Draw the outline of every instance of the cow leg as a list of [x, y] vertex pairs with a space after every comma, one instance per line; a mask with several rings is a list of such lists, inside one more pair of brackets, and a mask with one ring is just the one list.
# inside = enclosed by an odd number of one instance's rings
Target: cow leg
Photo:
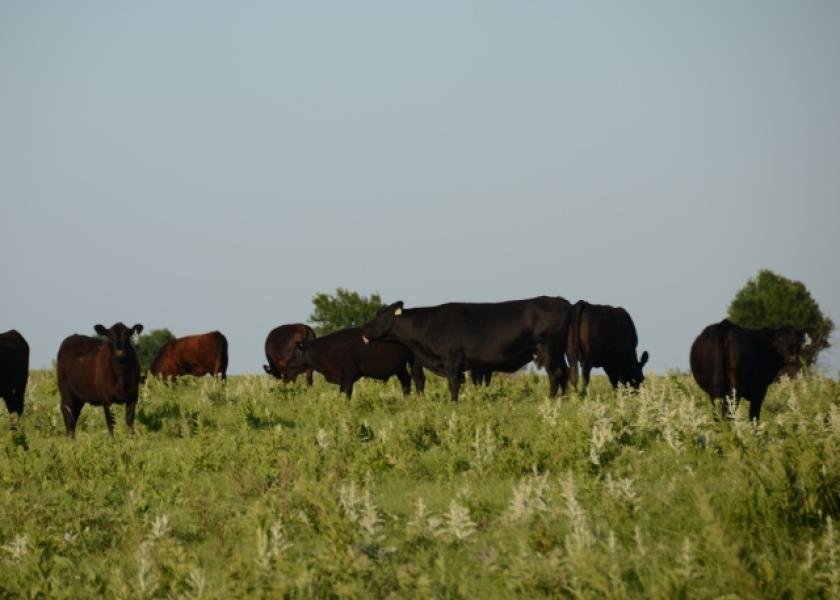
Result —
[[350, 380], [346, 380], [340, 384], [341, 391], [345, 393], [349, 401], [352, 397], [352, 393], [354, 385], [354, 382], [351, 378]]
[[578, 367], [577, 363], [572, 364], [567, 371], [567, 379], [566, 383], [567, 389], [569, 389], [577, 391], [578, 381]]
[[451, 351], [445, 358], [444, 371], [447, 376], [449, 384], [450, 396], [452, 401], [458, 400], [460, 386], [465, 380], [465, 376], [463, 368], [463, 355], [460, 349]]
[[416, 359], [412, 365], [412, 370], [411, 374], [415, 386], [415, 390], [419, 395], [423, 395], [425, 387], [425, 374], [421, 364]]
[[586, 396], [588, 388], [590, 381], [591, 371], [594, 366], [590, 363], [584, 361], [581, 365], [583, 385], [582, 387], [581, 394], [582, 396]]
[[66, 433], [69, 438], [74, 439], [76, 426], [82, 405], [79, 401], [71, 397], [67, 403], [63, 401], [61, 406], [66, 428]]
[[408, 370], [404, 367], [397, 370], [396, 375], [400, 382], [402, 389], [404, 397], [409, 396], [411, 389], [411, 378], [409, 375]]
[[450, 372], [448, 376], [448, 381], [449, 385], [450, 395], [452, 401], [457, 401], [459, 394], [459, 390], [461, 383], [461, 376], [462, 374], [459, 370], [454, 372]]
[[125, 420], [128, 431], [133, 434], [134, 432], [134, 422], [136, 405], [136, 401], [132, 402], [127, 402], [125, 412]]
[[765, 386], [758, 385], [756, 389], [751, 389], [748, 394], [743, 395], [750, 403], [750, 408], [749, 412], [750, 420], [759, 421], [761, 408], [768, 388]]
[[110, 436], [113, 437], [114, 435], [114, 418], [112, 413], [111, 408], [109, 403], [103, 403], [103, 409], [105, 416], [106, 423]]
[[556, 339], [537, 346], [537, 355], [544, 357], [544, 366], [548, 375], [549, 381], [549, 397], [555, 398], [559, 389], [565, 394], [568, 377], [568, 369], [566, 363], [565, 355], [566, 351], [565, 344]]
[[14, 391], [12, 392], [13, 402], [13, 407], [10, 412], [16, 412], [19, 418], [21, 416], [24, 408], [25, 393], [28, 377], [28, 373], [26, 373], [20, 380], [15, 387]]
[[548, 363], [547, 368], [550, 387], [549, 392], [550, 398], [556, 398], [558, 390], [561, 390], [564, 395], [566, 390], [567, 371], [561, 354], [559, 358], [559, 363], [555, 365]]
[[311, 369], [307, 369], [306, 374], [306, 378], [307, 386], [310, 387], [313, 385], [313, 370]]

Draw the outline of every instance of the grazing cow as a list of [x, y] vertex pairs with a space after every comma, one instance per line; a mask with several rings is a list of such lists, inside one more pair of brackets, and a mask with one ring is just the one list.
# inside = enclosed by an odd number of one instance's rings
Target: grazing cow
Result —
[[543, 358], [549, 378], [550, 394], [553, 398], [561, 386], [565, 393], [566, 375], [565, 349], [571, 315], [571, 304], [561, 297], [542, 296], [531, 299], [492, 303], [450, 303], [437, 306], [403, 310], [403, 302], [398, 302], [380, 310], [375, 317], [362, 327], [365, 340], [386, 340], [400, 342], [411, 350], [421, 365], [447, 377], [452, 401], [457, 400], [463, 372], [474, 367], [483, 369], [507, 366], [537, 353]]
[[[777, 329], [768, 328], [757, 330], [743, 328], [725, 319], [719, 323], [706, 327], [691, 345], [690, 362], [692, 373], [699, 386], [709, 395], [713, 405], [717, 398], [735, 397], [737, 403], [742, 397], [750, 402], [750, 418], [758, 421], [762, 404], [768, 387], [782, 372], [793, 373], [800, 367], [800, 357], [805, 333], [788, 326]], [[727, 417], [729, 410], [728, 401], [722, 402], [722, 417]]]
[[150, 368], [151, 374], [167, 378], [172, 378], [185, 375], [202, 376], [206, 374], [214, 375], [221, 375], [221, 379], [226, 379], [226, 373], [228, 362], [228, 343], [226, 338], [219, 330], [206, 333], [188, 336], [170, 340], [159, 350]]
[[78, 416], [85, 403], [103, 407], [109, 433], [113, 436], [114, 419], [110, 408], [112, 404], [125, 404], [126, 425], [132, 433], [140, 378], [140, 364], [131, 340], [133, 334], [142, 332], [143, 326], [139, 323], [130, 328], [119, 322], [108, 329], [98, 324], [93, 328], [104, 340], [81, 335], [71, 335], [63, 341], [58, 351], [57, 364], [58, 385], [61, 397], [61, 406], [68, 437], [74, 437]]
[[316, 335], [312, 328], [304, 324], [289, 324], [276, 327], [268, 334], [265, 344], [265, 352], [268, 364], [263, 366], [266, 373], [284, 381], [294, 381], [298, 375], [305, 371], [307, 383], [310, 387], [313, 383], [313, 371], [310, 367], [297, 370], [290, 369], [289, 364], [294, 356], [299, 341], [316, 339]]
[[15, 413], [19, 416], [23, 413], [25, 391], [28, 379], [29, 351], [29, 345], [20, 333], [15, 330], [10, 330], [0, 335], [0, 394], [4, 399], [7, 408], [10, 413]]
[[362, 376], [385, 381], [395, 374], [399, 379], [404, 395], [410, 394], [411, 379], [406, 365], [411, 365], [416, 389], [420, 394], [424, 391], [425, 377], [422, 370], [416, 363], [410, 350], [396, 342], [376, 342], [368, 344], [363, 343], [361, 328], [356, 327], [340, 330], [319, 338], [307, 339], [298, 342], [294, 357], [288, 367], [299, 371], [305, 368], [309, 368], [319, 372], [331, 383], [338, 384], [347, 397], [351, 397], [354, 384]]
[[643, 367], [649, 358], [648, 351], [643, 352], [639, 360], [636, 351], [638, 341], [635, 326], [629, 314], [624, 308], [605, 305], [596, 305], [580, 300], [574, 306], [567, 350], [570, 365], [569, 372], [571, 386], [577, 388], [578, 362], [582, 364], [583, 380], [583, 394], [585, 394], [590, 380], [590, 373], [593, 367], [600, 367], [604, 369], [613, 388], [620, 384], [632, 386], [636, 390], [644, 380]]

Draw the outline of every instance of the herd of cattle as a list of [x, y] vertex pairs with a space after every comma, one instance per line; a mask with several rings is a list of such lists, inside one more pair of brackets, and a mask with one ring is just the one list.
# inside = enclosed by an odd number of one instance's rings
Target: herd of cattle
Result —
[[[410, 393], [412, 379], [417, 392], [423, 394], [426, 369], [447, 379], [452, 401], [456, 400], [468, 370], [474, 384], [488, 384], [493, 372], [515, 372], [532, 361], [547, 371], [550, 397], [578, 383], [578, 364], [582, 369], [584, 393], [593, 367], [603, 368], [614, 388], [620, 384], [638, 388], [644, 378], [642, 370], [650, 355], [645, 351], [637, 358], [637, 334], [631, 317], [623, 308], [579, 302], [573, 305], [562, 297], [544, 297], [495, 303], [449, 303], [431, 307], [405, 309], [401, 301], [381, 309], [368, 323], [317, 337], [311, 328], [302, 324], [281, 325], [270, 332], [265, 342], [266, 373], [288, 382], [305, 373], [309, 385], [316, 370], [350, 397], [355, 382], [363, 377], [385, 380], [396, 375], [405, 395]], [[793, 374], [798, 369], [805, 333], [792, 328], [749, 330], [725, 320], [704, 329], [691, 345], [690, 366], [698, 385], [714, 400], [731, 396], [750, 401], [750, 417], [757, 420], [767, 388], [781, 373]], [[102, 406], [109, 431], [113, 434], [112, 404], [125, 404], [125, 421], [132, 431], [139, 386], [144, 376], [130, 338], [144, 328], [118, 323], [109, 328], [94, 326], [99, 338], [72, 334], [61, 343], [57, 359], [57, 377], [67, 434], [72, 438], [83, 404]], [[228, 346], [225, 336], [216, 331], [172, 340], [161, 348], [149, 369], [151, 374], [166, 377], [212, 374], [226, 378]], [[22, 415], [28, 374], [29, 345], [16, 330], [0, 334], [0, 392], [9, 411]], [[728, 414], [729, 404], [723, 401], [723, 416]]]

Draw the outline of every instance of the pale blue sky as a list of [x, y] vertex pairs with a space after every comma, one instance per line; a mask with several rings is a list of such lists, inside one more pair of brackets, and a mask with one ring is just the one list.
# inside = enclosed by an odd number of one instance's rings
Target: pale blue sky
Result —
[[[548, 294], [625, 306], [633, 316], [654, 371], [688, 367], [688, 347], [701, 328], [722, 318], [735, 291], [762, 267], [804, 282], [827, 314], [840, 324], [840, 2], [451, 2], [14, 2], [0, 1], [0, 331], [17, 327], [30, 342], [32, 367], [48, 366], [64, 336], [121, 320], [186, 335], [218, 328], [230, 339], [231, 372], [262, 371], [264, 337], [273, 326], [307, 319], [313, 294], [341, 286], [415, 306], [454, 300], [492, 301]], [[833, 376], [840, 370], [840, 350], [822, 361]]]

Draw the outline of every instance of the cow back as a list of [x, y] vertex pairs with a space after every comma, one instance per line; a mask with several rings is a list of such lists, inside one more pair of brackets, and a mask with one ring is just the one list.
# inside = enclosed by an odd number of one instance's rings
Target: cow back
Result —
[[449, 303], [433, 307], [407, 309], [398, 319], [402, 321], [400, 341], [407, 340], [410, 348], [426, 367], [441, 369], [446, 353], [461, 352], [468, 363], [487, 365], [511, 364], [540, 344], [552, 344], [564, 348], [571, 316], [571, 304], [563, 298], [542, 296], [536, 298], [495, 303]]

